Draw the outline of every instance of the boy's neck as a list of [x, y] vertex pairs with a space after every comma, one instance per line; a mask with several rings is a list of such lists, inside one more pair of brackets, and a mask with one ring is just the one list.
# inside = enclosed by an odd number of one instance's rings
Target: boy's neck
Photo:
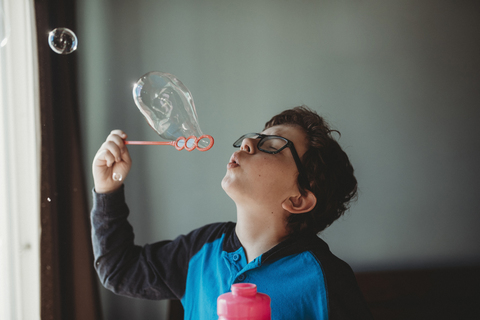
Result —
[[288, 235], [286, 224], [286, 212], [282, 210], [278, 212], [267, 212], [263, 209], [254, 210], [250, 208], [244, 208], [237, 206], [237, 222], [235, 231], [245, 251], [248, 263], [249, 263], [262, 254], [266, 252], [284, 240]]

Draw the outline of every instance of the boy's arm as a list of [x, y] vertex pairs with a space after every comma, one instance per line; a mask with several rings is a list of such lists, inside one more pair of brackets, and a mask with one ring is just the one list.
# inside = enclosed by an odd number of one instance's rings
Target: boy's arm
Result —
[[[123, 142], [128, 137], [122, 130], [113, 130], [99, 149], [93, 161], [92, 170], [95, 186], [93, 193], [94, 205], [91, 213], [92, 229], [92, 239], [95, 258], [95, 267], [104, 286], [118, 294], [149, 299], [158, 299], [177, 298], [183, 294], [181, 288], [184, 288], [183, 277], [186, 267], [181, 265], [185, 260], [179, 252], [187, 248], [173, 248], [172, 242], [167, 242], [143, 247], [135, 246], [133, 229], [127, 220], [129, 211], [125, 202], [123, 183], [130, 170], [132, 162], [127, 148]], [[119, 174], [124, 178], [119, 181], [113, 179], [113, 173]], [[174, 262], [172, 255], [167, 253], [173, 250], [178, 254]], [[175, 272], [170, 271], [175, 267]]]
[[[151, 246], [147, 244], [145, 247], [135, 246], [133, 229], [127, 220], [129, 211], [124, 199], [124, 186], [110, 194], [99, 194], [94, 191], [94, 205], [91, 213], [92, 229], [92, 239], [95, 258], [95, 267], [102, 283], [106, 288], [118, 294], [132, 297], [148, 299], [180, 299], [183, 295], [188, 262], [187, 248], [170, 241], [161, 242]], [[175, 257], [172, 252], [176, 253]]]

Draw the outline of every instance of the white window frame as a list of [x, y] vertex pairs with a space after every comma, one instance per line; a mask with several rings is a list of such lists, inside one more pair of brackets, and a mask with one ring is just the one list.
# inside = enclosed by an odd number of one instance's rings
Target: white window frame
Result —
[[40, 182], [41, 136], [39, 110], [39, 85], [34, 4], [34, 0], [0, 0], [4, 14], [1, 22], [8, 31], [6, 45], [0, 48], [0, 319], [40, 319]]

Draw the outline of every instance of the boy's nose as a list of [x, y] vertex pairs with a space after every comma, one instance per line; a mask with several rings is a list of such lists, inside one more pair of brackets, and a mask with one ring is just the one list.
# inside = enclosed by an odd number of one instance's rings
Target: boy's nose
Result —
[[240, 146], [240, 150], [243, 151], [253, 154], [255, 151], [255, 145], [257, 142], [257, 140], [256, 139], [246, 138], [242, 141], [242, 145]]

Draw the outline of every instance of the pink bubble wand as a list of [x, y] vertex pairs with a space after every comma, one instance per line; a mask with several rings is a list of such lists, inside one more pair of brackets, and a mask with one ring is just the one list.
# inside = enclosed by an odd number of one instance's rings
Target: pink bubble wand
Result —
[[[196, 148], [200, 151], [206, 151], [212, 148], [214, 143], [214, 140], [212, 136], [204, 134], [198, 138], [192, 135], [187, 138], [183, 137], [179, 137], [174, 141], [130, 141], [126, 140], [124, 141], [125, 145], [170, 145], [175, 147], [179, 151], [184, 149], [188, 151], [192, 151]], [[120, 173], [114, 172], [112, 178], [115, 181], [122, 181], [123, 177]], [[198, 142], [203, 139], [209, 139], [209, 144], [205, 147], [199, 147]]]
[[[209, 150], [213, 147], [214, 141], [213, 137], [205, 134], [197, 138], [197, 137], [192, 135], [187, 138], [182, 136], [178, 138], [174, 141], [125, 141], [125, 145], [169, 145], [174, 146], [179, 151], [184, 149], [190, 152], [196, 149], [203, 152]], [[201, 139], [208, 139], [209, 141], [208, 145], [202, 148], [198, 144]]]

